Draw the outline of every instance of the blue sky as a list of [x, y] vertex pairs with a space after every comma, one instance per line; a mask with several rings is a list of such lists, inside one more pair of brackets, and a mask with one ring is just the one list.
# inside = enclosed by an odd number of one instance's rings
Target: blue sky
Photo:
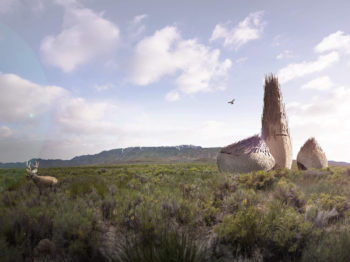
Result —
[[[68, 159], [81, 154], [92, 154], [109, 149], [132, 146], [153, 146], [191, 144], [205, 146], [224, 146], [260, 132], [263, 94], [263, 77], [272, 72], [279, 77], [288, 115], [295, 157], [303, 143], [312, 135], [317, 139], [329, 159], [350, 162], [350, 74], [350, 22], [348, 18], [349, 2], [343, 1], [295, 1], [177, 1], [37, 0], [0, 0], [0, 162], [23, 161], [33, 157]], [[234, 97], [237, 102], [232, 106], [226, 103]]]

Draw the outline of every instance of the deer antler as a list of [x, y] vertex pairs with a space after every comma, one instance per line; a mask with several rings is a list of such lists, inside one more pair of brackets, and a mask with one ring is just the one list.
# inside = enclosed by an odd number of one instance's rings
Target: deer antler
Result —
[[33, 168], [32, 168], [30, 160], [29, 162], [28, 160], [26, 165], [27, 167], [27, 169], [26, 169], [28, 173], [32, 175], [36, 175], [38, 171], [39, 164], [36, 160], [33, 166]]
[[34, 166], [35, 169], [37, 170], [39, 167], [39, 162], [37, 161], [35, 161]]

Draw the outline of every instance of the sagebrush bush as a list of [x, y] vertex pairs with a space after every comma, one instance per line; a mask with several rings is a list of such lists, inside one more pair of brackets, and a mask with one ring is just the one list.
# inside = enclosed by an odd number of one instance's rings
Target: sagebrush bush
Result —
[[299, 213], [293, 208], [280, 201], [275, 201], [268, 204], [263, 224], [264, 230], [264, 237], [263, 246], [267, 257], [271, 256], [276, 259], [291, 258], [295, 259], [300, 255], [307, 241], [307, 237], [309, 237], [312, 229], [312, 224], [305, 220], [304, 215]]
[[324, 210], [328, 211], [334, 208], [342, 215], [349, 209], [349, 205], [347, 199], [343, 196], [322, 193], [320, 194], [312, 194], [309, 199], [308, 204], [313, 204], [319, 207]]
[[290, 205], [298, 211], [301, 212], [303, 211], [303, 207], [305, 203], [304, 197], [302, 193], [297, 189], [296, 185], [288, 180], [283, 178], [279, 181], [278, 182], [275, 188], [274, 193], [274, 198], [283, 203], [286, 204]]
[[259, 171], [256, 172], [244, 174], [239, 175], [238, 179], [239, 183], [240, 183], [246, 186], [246, 187], [258, 190], [262, 189], [266, 189], [272, 186], [273, 182], [275, 181], [275, 177], [273, 172]]
[[53, 228], [52, 238], [58, 249], [67, 252], [78, 261], [88, 261], [96, 248], [97, 238], [96, 223], [97, 223], [94, 211], [89, 208], [83, 201], [79, 200], [74, 203], [68, 203], [64, 205], [57, 212], [61, 213], [53, 219], [54, 230]]
[[102, 216], [103, 218], [108, 220], [112, 218], [113, 217], [116, 206], [116, 202], [114, 198], [113, 197], [109, 197], [102, 200], [101, 207]]
[[261, 212], [254, 207], [248, 207], [239, 211], [232, 215], [226, 215], [223, 219], [222, 223], [218, 224], [215, 228], [215, 231], [221, 241], [229, 243], [233, 249], [233, 253], [241, 253], [246, 254], [251, 252], [263, 240], [263, 216]]
[[345, 262], [349, 261], [350, 253], [350, 248], [349, 250], [350, 242], [350, 231], [349, 227], [344, 228], [346, 229], [328, 232], [324, 232], [319, 238], [313, 241], [309, 241], [308, 245], [305, 249], [302, 256], [301, 261], [306, 262], [312, 261], [319, 262], [326, 262], [330, 261], [335, 262]]
[[121, 262], [165, 262], [169, 261], [174, 262], [203, 262], [208, 252], [203, 244], [196, 240], [187, 232], [180, 232], [176, 230], [167, 228], [163, 228], [158, 234], [151, 237], [149, 235], [145, 236], [133, 235], [127, 236], [124, 242], [116, 247], [117, 251], [116, 261]]

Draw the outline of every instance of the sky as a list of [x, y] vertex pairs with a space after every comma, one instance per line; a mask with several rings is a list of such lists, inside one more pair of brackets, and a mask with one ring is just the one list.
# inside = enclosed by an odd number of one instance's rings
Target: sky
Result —
[[[350, 23], [348, 17], [350, 1], [318, 1], [204, 0], [178, 1], [156, 0], [0, 0], [0, 162], [24, 161], [36, 157], [48, 159], [69, 159], [77, 155], [98, 153], [104, 150], [135, 146], [171, 146], [189, 144], [210, 147], [224, 146], [256, 134], [260, 133], [263, 102], [263, 82], [265, 75], [272, 73], [278, 76], [287, 112], [295, 159], [300, 148], [309, 137], [315, 137], [330, 160], [350, 162]], [[235, 105], [226, 103], [234, 98]]]

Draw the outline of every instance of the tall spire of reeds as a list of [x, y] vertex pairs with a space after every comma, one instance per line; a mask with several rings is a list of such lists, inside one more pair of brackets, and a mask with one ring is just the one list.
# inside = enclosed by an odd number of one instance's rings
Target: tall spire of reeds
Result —
[[278, 82], [278, 78], [271, 74], [265, 77], [264, 96], [264, 103], [262, 119], [262, 139], [264, 139], [269, 148], [272, 155], [274, 156], [277, 166], [283, 168], [290, 168], [292, 163], [292, 148], [291, 144], [287, 118], [280, 86]]

